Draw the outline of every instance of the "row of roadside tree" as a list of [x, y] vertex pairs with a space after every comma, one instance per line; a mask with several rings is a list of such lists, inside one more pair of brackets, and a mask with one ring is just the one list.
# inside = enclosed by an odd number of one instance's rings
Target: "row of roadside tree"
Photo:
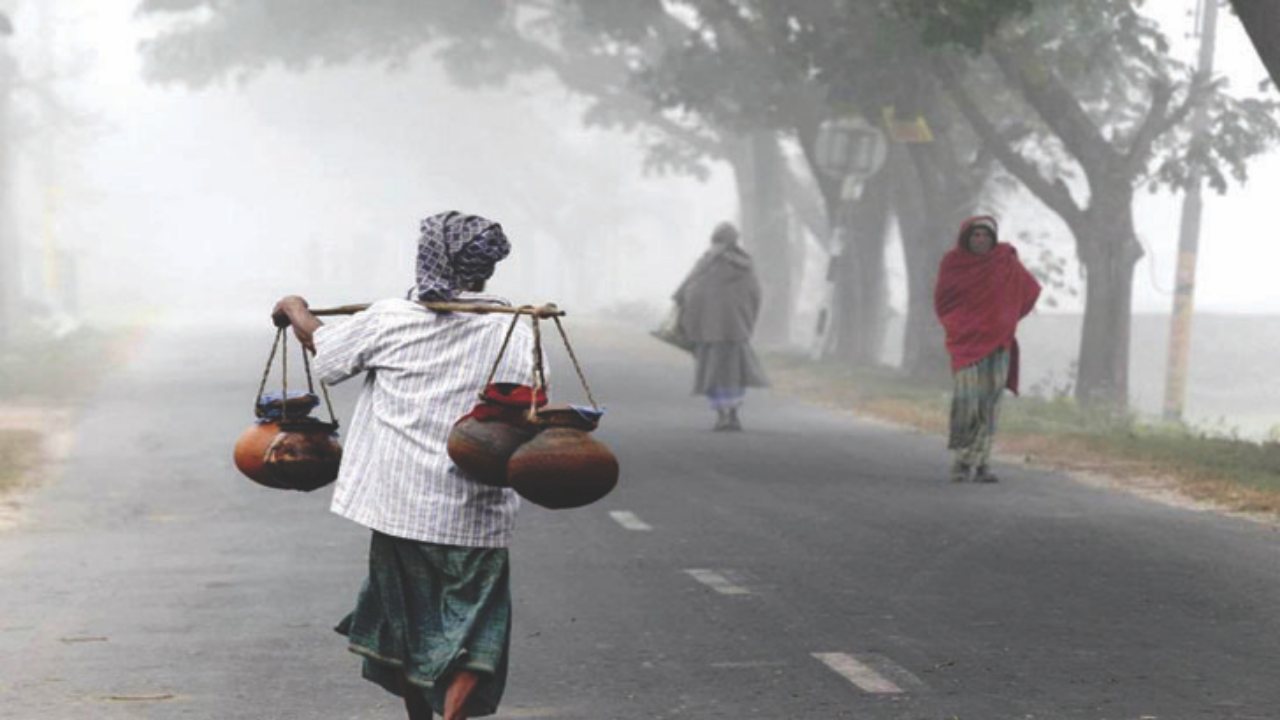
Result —
[[[935, 271], [959, 220], [1016, 188], [1033, 196], [1069, 230], [1085, 277], [1085, 316], [1078, 361], [1077, 398], [1085, 403], [1124, 405], [1128, 400], [1129, 337], [1134, 268], [1143, 253], [1134, 224], [1134, 198], [1144, 190], [1180, 190], [1198, 176], [1220, 191], [1246, 179], [1248, 163], [1280, 140], [1274, 98], [1238, 92], [1176, 59], [1161, 26], [1143, 13], [1142, 0], [425, 0], [326, 0], [310, 3], [278, 3], [267, 0], [142, 0], [140, 12], [174, 20], [142, 47], [149, 79], [199, 87], [231, 76], [243, 78], [275, 64], [302, 72], [320, 63], [399, 62], [427, 49], [466, 87], [497, 86], [525, 73], [549, 73], [589, 102], [583, 123], [626, 131], [644, 143], [650, 171], [701, 175], [720, 162], [731, 168], [737, 186], [744, 234], [757, 256], [770, 302], [758, 329], [766, 342], [784, 337], [795, 317], [797, 245], [787, 227], [798, 225], [824, 240], [841, 227], [848, 244], [832, 270], [838, 317], [830, 352], [850, 364], [871, 365], [880, 358], [887, 307], [885, 248], [889, 225], [897, 219], [908, 276], [904, 371], [920, 378], [946, 371], [931, 299]], [[823, 121], [857, 114], [877, 122], [891, 114], [927, 126], [928, 142], [893, 143], [886, 164], [855, 200], [818, 168], [817, 141]], [[1193, 136], [1187, 120], [1198, 106], [1207, 108], [1211, 132]]]

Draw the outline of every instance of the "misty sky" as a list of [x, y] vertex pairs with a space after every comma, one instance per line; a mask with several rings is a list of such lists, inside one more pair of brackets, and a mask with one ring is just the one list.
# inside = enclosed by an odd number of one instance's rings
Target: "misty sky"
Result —
[[[699, 252], [713, 223], [734, 213], [733, 188], [723, 170], [706, 182], [642, 175], [640, 151], [629, 137], [579, 127], [581, 106], [549, 80], [523, 82], [502, 90], [467, 92], [451, 86], [422, 53], [408, 70], [389, 74], [372, 67], [325, 68], [301, 77], [274, 70], [249, 83], [199, 92], [146, 85], [140, 80], [137, 42], [148, 30], [131, 15], [136, 0], [57, 1], [49, 3], [56, 18], [58, 65], [75, 71], [62, 87], [90, 123], [74, 132], [62, 132], [51, 151], [33, 130], [24, 146], [24, 173], [18, 189], [24, 235], [38, 244], [48, 215], [58, 241], [78, 258], [87, 302], [141, 308], [169, 303], [212, 316], [258, 313], [283, 292], [298, 291], [322, 303], [354, 302], [401, 293], [408, 286], [418, 218], [451, 207], [489, 215], [505, 224], [516, 251], [500, 271], [496, 287], [520, 300], [556, 299], [569, 306], [598, 306], [638, 300], [660, 305]], [[1272, 241], [1274, 190], [1280, 182], [1280, 153], [1256, 162], [1251, 183], [1227, 197], [1208, 196], [1197, 301], [1200, 310], [1242, 313], [1280, 313], [1280, 294], [1270, 276], [1280, 260], [1280, 245]], [[1138, 311], [1166, 311], [1170, 302], [1179, 205], [1176, 197], [1158, 196], [1140, 200], [1139, 233], [1151, 252], [1137, 270], [1135, 306]], [[1232, 14], [1224, 12], [1218, 65], [1236, 87], [1251, 88], [1265, 75]], [[13, 45], [25, 67], [38, 68], [38, 19], [28, 3], [16, 11]], [[1048, 213], [1007, 200], [1006, 231], [1048, 229], [1065, 242], [1064, 229], [1043, 224]], [[1195, 49], [1183, 40], [1192, 1], [1160, 0], [1158, 14], [1184, 53]], [[46, 195], [40, 169], [56, 156], [58, 195]]]

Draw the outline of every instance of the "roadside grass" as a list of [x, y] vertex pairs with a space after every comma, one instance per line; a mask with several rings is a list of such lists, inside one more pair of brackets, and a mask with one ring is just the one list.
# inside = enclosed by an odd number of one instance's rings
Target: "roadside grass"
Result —
[[[1059, 392], [1055, 397], [1007, 396], [1002, 405], [996, 451], [1024, 456], [1025, 460], [1069, 470], [1095, 471], [1120, 478], [1169, 478], [1186, 495], [1233, 511], [1280, 514], [1280, 442], [1258, 443], [1182, 426], [1144, 422], [1135, 416], [1089, 411]], [[909, 379], [891, 369], [858, 370], [790, 355], [773, 354], [765, 358], [777, 388], [828, 406], [851, 410], [935, 434], [946, 434], [949, 417], [950, 385]]]
[[1259, 443], [1200, 434], [1185, 429], [1135, 424], [1128, 431], [1090, 438], [1098, 449], [1108, 454], [1147, 463], [1153, 468], [1174, 476], [1192, 496], [1216, 502], [1237, 511], [1280, 513], [1280, 442]]

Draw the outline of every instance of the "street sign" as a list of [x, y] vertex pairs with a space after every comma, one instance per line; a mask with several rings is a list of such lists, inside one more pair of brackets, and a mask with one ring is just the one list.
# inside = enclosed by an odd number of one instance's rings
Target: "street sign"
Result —
[[820, 126], [815, 142], [815, 158], [819, 171], [832, 178], [843, 182], [851, 180], [859, 184], [872, 176], [882, 168], [887, 160], [888, 146], [884, 133], [861, 117], [856, 116], [824, 121]]

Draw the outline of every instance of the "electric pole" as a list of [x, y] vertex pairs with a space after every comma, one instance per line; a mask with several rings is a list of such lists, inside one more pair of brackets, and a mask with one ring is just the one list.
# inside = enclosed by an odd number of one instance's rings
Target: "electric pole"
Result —
[[[1182, 422], [1188, 373], [1197, 258], [1200, 237], [1203, 206], [1201, 172], [1192, 168], [1183, 205], [1170, 335], [1163, 418], [1171, 422]], [[1208, 83], [1213, 73], [1219, 0], [1198, 0], [1197, 33], [1200, 39], [1197, 80]], [[1203, 143], [1209, 120], [1206, 106], [1202, 102], [1193, 112], [1191, 121], [1192, 143]]]

